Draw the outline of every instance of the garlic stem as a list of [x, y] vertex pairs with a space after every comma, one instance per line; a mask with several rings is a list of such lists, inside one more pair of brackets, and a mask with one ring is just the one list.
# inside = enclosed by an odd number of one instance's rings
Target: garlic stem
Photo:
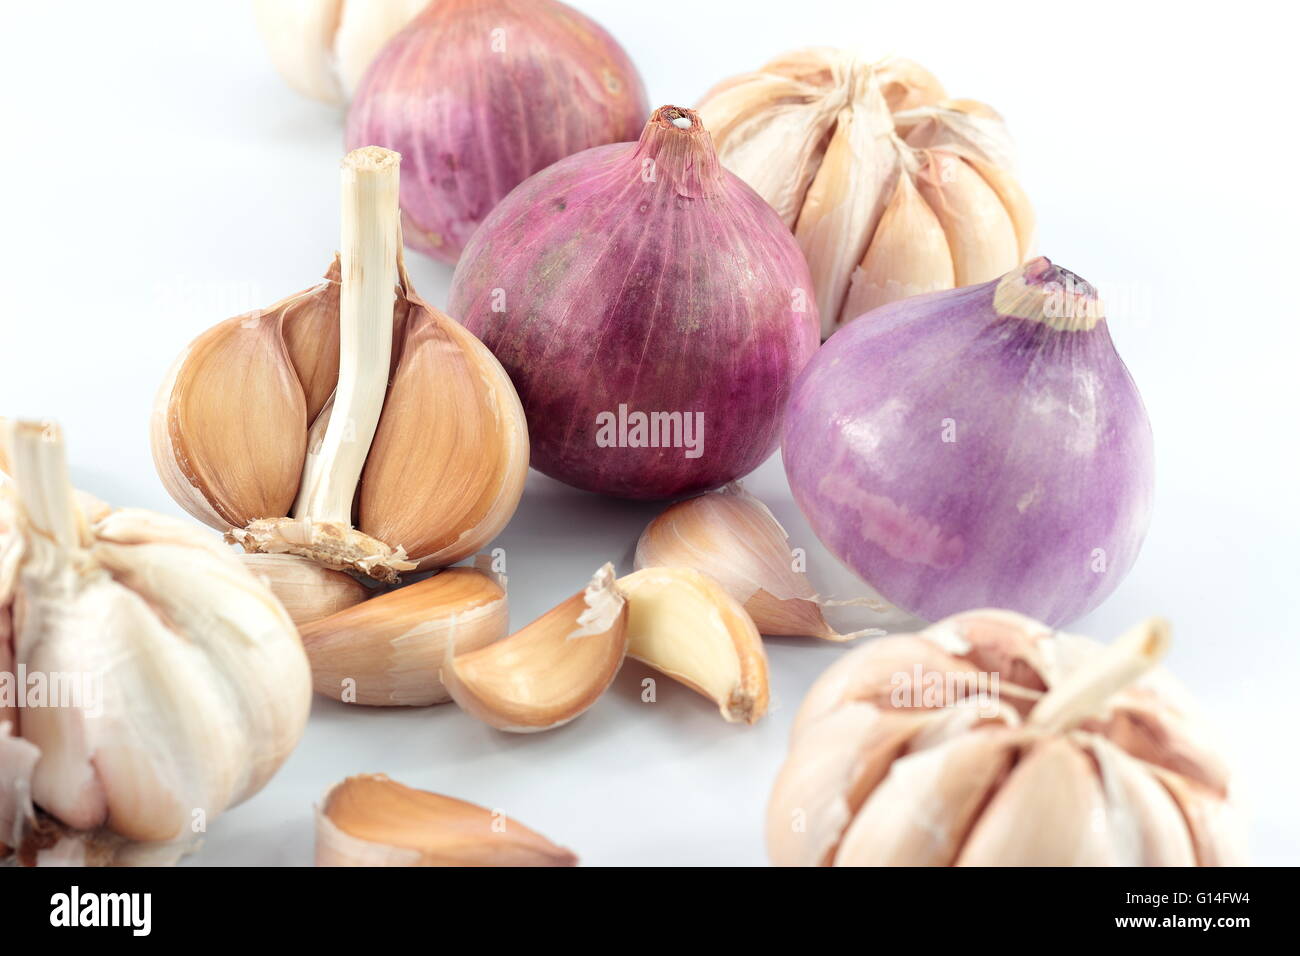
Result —
[[318, 449], [308, 457], [294, 511], [294, 518], [351, 525], [353, 501], [384, 404], [389, 379], [400, 232], [398, 197], [400, 154], [372, 145], [351, 151], [342, 163], [342, 213], [339, 378], [330, 416]]
[[1152, 617], [1147, 619], [1120, 637], [1093, 661], [1050, 689], [1031, 711], [1026, 724], [1048, 733], [1061, 733], [1103, 710], [1108, 700], [1152, 668], [1165, 654], [1170, 643], [1170, 626], [1166, 620]]
[[51, 539], [61, 548], [70, 550], [82, 544], [83, 524], [68, 474], [65, 449], [61, 429], [54, 423], [21, 421], [14, 424], [12, 430], [12, 456], [13, 475], [27, 518], [34, 530]]

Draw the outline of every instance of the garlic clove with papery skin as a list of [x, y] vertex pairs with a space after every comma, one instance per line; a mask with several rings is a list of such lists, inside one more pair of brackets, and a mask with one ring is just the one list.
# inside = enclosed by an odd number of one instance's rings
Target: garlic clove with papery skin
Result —
[[494, 576], [474, 568], [450, 568], [430, 578], [404, 586], [299, 628], [311, 667], [315, 692], [349, 703], [377, 706], [424, 706], [449, 701], [450, 697], [438, 674], [451, 645], [463, 654], [504, 638], [508, 632], [508, 607], [504, 585]]
[[[398, 203], [399, 155], [369, 146], [347, 154], [342, 165], [342, 251], [321, 283], [266, 310], [229, 320], [199, 338], [178, 360], [158, 395], [151, 434], [155, 463], [169, 492], [188, 512], [220, 530], [250, 553], [298, 555], [326, 568], [351, 571], [392, 585], [403, 572], [448, 566], [475, 553], [506, 525], [521, 496], [530, 457], [524, 412], [509, 378], [491, 353], [463, 327], [416, 296], [402, 262]], [[242, 382], [232, 397], [230, 381]]]
[[379, 773], [349, 777], [328, 790], [316, 812], [316, 866], [577, 866], [577, 856], [501, 813], [447, 796], [404, 786]]
[[294, 624], [300, 626], [362, 603], [373, 595], [372, 590], [347, 573], [326, 568], [300, 556], [288, 554], [244, 554], [239, 556], [242, 564], [269, 588], [284, 606]]
[[[85, 862], [169, 862], [193, 846], [196, 820], [209, 820], [260, 790], [299, 740], [310, 708], [310, 676], [297, 632], [282, 606], [222, 544], [178, 521], [136, 509], [113, 510], [73, 491], [68, 481], [61, 433], [50, 424], [19, 422], [7, 430], [12, 481], [0, 486], [0, 618], [6, 622], [9, 663], [34, 674], [77, 684], [70, 706], [53, 706], [28, 699], [19, 712], [21, 740], [40, 753], [29, 774], [7, 779], [0, 815], [19, 818], [18, 835], [0, 835], [24, 862], [37, 862], [42, 848], [63, 846], [57, 858]], [[8, 738], [0, 749], [27, 759], [31, 752]]]
[[743, 607], [714, 580], [695, 569], [680, 567], [649, 567], [618, 579], [618, 586], [628, 599], [628, 656], [654, 667], [717, 703], [725, 721], [753, 724], [766, 713], [769, 698], [768, 665], [759, 632]]
[[442, 683], [462, 710], [497, 729], [527, 734], [558, 727], [580, 715], [591, 706], [617, 675], [628, 646], [628, 605], [614, 578], [612, 564], [600, 567], [584, 591], [580, 592], [506, 639], [461, 655], [450, 645], [441, 672]]
[[736, 481], [720, 489], [670, 506], [647, 526], [637, 543], [634, 562], [638, 570], [650, 567], [689, 567], [711, 576], [736, 600], [742, 604], [761, 634], [817, 637], [836, 642], [884, 632], [872, 629], [842, 635], [829, 626], [822, 613], [822, 606], [853, 604], [874, 605], [868, 600], [831, 602], [819, 598], [803, 572], [795, 569], [795, 561], [786, 532], [769, 509]]

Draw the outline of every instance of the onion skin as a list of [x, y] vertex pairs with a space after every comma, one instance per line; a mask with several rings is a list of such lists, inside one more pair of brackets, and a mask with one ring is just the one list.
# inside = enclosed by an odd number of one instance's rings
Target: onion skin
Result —
[[[1060, 627], [1098, 606], [1131, 569], [1148, 526], [1153, 488], [1152, 434], [1141, 398], [1109, 335], [1091, 286], [1041, 257], [992, 282], [892, 302], [836, 333], [812, 360], [796, 384], [787, 413], [782, 453], [794, 497], [820, 539], [837, 557], [897, 606], [931, 621], [974, 607], [1002, 606]], [[1077, 318], [1091, 309], [1092, 323]]]
[[[651, 117], [639, 142], [599, 147], [568, 158], [527, 180], [501, 203], [471, 240], [453, 278], [448, 310], [486, 343], [511, 375], [528, 416], [533, 468], [582, 489], [629, 498], [668, 498], [718, 487], [756, 468], [778, 444], [781, 413], [794, 379], [818, 345], [817, 312], [807, 265], [794, 239], [772, 208], [741, 180], [720, 167], [707, 132], [690, 110], [664, 106]], [[684, 447], [608, 447], [602, 443], [598, 416], [617, 415], [620, 405], [633, 412], [702, 413], [703, 443], [693, 458]]]
[[348, 148], [379, 144], [404, 155], [400, 195], [406, 244], [439, 260], [455, 263], [471, 234], [492, 209], [518, 182], [562, 158], [593, 146], [636, 139], [648, 107], [641, 78], [624, 51], [608, 33], [584, 15], [555, 0], [435, 0], [381, 50], [364, 77], [349, 111], [346, 136]]

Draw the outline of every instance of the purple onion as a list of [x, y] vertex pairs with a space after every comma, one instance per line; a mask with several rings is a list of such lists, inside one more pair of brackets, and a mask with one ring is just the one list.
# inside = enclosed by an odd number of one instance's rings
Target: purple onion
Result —
[[[484, 341], [511, 374], [528, 418], [534, 468], [582, 489], [631, 498], [666, 498], [717, 487], [754, 469], [779, 442], [780, 417], [792, 383], [818, 344], [817, 311], [806, 261], [788, 228], [757, 193], [719, 165], [710, 137], [693, 111], [665, 106], [653, 113], [638, 142], [598, 147], [567, 158], [525, 181], [500, 204], [470, 241], [454, 275], [448, 310]], [[650, 426], [636, 432], [637, 415], [644, 415]]]
[[435, 0], [387, 44], [369, 68], [352, 102], [347, 124], [348, 149], [379, 144], [404, 156], [400, 196], [405, 240], [410, 246], [443, 261], [455, 262], [476, 227], [511, 189], [535, 172], [570, 154], [598, 145], [635, 139], [648, 109], [642, 80], [624, 51], [605, 30], [585, 16], [556, 0]]
[[837, 332], [811, 361], [795, 385], [784, 428], [783, 457], [794, 496], [822, 543], [890, 602], [929, 621], [985, 606], [1013, 609], [1058, 627], [1097, 607], [1131, 569], [1148, 526], [1153, 486], [1152, 436], [1148, 417], [1129, 372], [1115, 351], [1093, 286], [1040, 257], [996, 281], [892, 302]]

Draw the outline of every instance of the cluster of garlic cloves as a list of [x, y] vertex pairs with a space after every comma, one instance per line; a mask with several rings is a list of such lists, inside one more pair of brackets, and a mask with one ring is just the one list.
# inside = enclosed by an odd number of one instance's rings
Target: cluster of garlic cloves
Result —
[[1186, 706], [1182, 689], [1154, 666], [1169, 645], [1169, 626], [1156, 618], [1144, 622], [1109, 646], [1056, 631], [1012, 611], [983, 610], [954, 615], [919, 633], [885, 637], [846, 654], [822, 675], [804, 700], [792, 732], [791, 749], [769, 802], [767, 832], [770, 857], [778, 865], [1223, 865], [1242, 862], [1244, 847], [1229, 771]]
[[885, 633], [875, 628], [840, 634], [827, 623], [822, 609], [827, 606], [862, 605], [879, 611], [883, 607], [870, 599], [831, 601], [819, 597], [803, 572], [796, 569], [787, 533], [764, 503], [734, 482], [721, 489], [671, 505], [645, 528], [636, 546], [635, 567], [691, 567], [712, 577], [736, 600], [742, 604], [761, 634], [776, 636], [810, 636], [832, 641], [844, 641]]
[[939, 81], [920, 65], [896, 57], [873, 63], [832, 48], [796, 51], [771, 61], [758, 71], [724, 81], [707, 94], [699, 109], [714, 138], [721, 161], [771, 203], [793, 230], [809, 261], [825, 339], [838, 327], [880, 305], [913, 295], [986, 281], [1007, 272], [1030, 255], [1034, 230], [1033, 212], [1012, 171], [1012, 149], [1003, 122], [991, 108], [971, 100], [949, 99]]
[[[0, 672], [29, 675], [18, 706], [0, 709], [0, 843], [24, 863], [156, 863], [173, 861], [193, 846], [211, 819], [260, 790], [297, 743], [310, 708], [310, 672], [297, 632], [282, 606], [224, 545], [184, 523], [143, 510], [111, 508], [71, 489], [61, 434], [53, 424], [18, 422], [4, 428], [5, 469], [12, 477], [0, 486]], [[34, 694], [32, 676], [75, 689], [55, 700]]]
[[250, 552], [300, 555], [322, 566], [393, 584], [404, 571], [445, 567], [475, 553], [504, 527], [518, 505], [527, 471], [528, 439], [522, 408], [504, 369], [471, 333], [417, 297], [403, 268], [397, 199], [400, 156], [390, 151], [370, 146], [349, 153], [343, 162], [342, 253], [322, 282], [265, 310], [230, 319], [199, 337], [177, 361], [159, 393], [151, 430], [155, 464], [168, 491], [186, 510]]
[[408, 787], [379, 774], [352, 776], [328, 789], [316, 813], [316, 865], [333, 867], [536, 866], [576, 866], [576, 855], [501, 813], [458, 799]]

